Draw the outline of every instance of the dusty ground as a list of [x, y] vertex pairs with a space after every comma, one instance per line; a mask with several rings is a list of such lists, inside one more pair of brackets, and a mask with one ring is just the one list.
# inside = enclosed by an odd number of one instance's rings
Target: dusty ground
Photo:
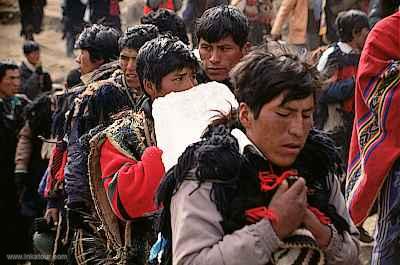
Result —
[[[40, 35], [35, 35], [35, 39], [40, 43], [42, 54], [42, 62], [44, 66], [51, 74], [54, 81], [62, 83], [66, 74], [70, 70], [77, 66], [74, 60], [65, 56], [65, 44], [62, 35], [60, 21], [60, 15], [61, 13], [58, 0], [48, 0], [48, 4], [45, 11], [46, 18], [44, 24], [44, 30]], [[19, 62], [23, 59], [22, 49], [23, 39], [19, 36], [20, 26], [17, 19], [14, 19], [14, 23], [8, 24], [0, 24], [0, 59], [11, 58]], [[141, 8], [135, 8], [131, 7], [143, 2], [138, 0], [124, 0], [121, 4], [123, 27], [137, 23], [138, 19], [141, 14]], [[369, 264], [371, 248], [372, 244], [362, 244], [361, 253], [362, 264], [365, 265]], [[375, 221], [375, 216], [368, 219], [364, 226], [372, 234]], [[0, 0], [0, 9], [2, 1], [11, 2], [15, 0]]]
[[[65, 56], [65, 43], [62, 36], [60, 20], [61, 12], [59, 4], [60, 0], [48, 0], [45, 12], [44, 29], [41, 34], [35, 35], [35, 40], [40, 44], [41, 48], [42, 63], [44, 67], [51, 75], [54, 81], [62, 83], [68, 71], [77, 66], [73, 59]], [[11, 58], [19, 62], [23, 59], [22, 48], [23, 40], [20, 36], [20, 26], [18, 18], [9, 20], [7, 24], [0, 24], [0, 59]], [[121, 4], [123, 26], [136, 24], [141, 13], [143, 8], [133, 8], [131, 7], [140, 4], [144, 1], [136, 0], [124, 0]], [[9, 10], [11, 11], [16, 9], [12, 7], [14, 0], [0, 0], [0, 11]]]

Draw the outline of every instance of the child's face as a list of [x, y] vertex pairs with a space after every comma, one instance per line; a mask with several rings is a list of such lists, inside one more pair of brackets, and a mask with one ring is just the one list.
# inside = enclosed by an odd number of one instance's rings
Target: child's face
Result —
[[161, 79], [161, 89], [157, 90], [154, 84], [150, 84], [146, 86], [146, 91], [154, 101], [155, 98], [164, 96], [171, 92], [178, 92], [187, 90], [197, 85], [196, 74], [194, 69], [189, 67], [184, 67], [183, 69], [179, 69], [169, 73]]

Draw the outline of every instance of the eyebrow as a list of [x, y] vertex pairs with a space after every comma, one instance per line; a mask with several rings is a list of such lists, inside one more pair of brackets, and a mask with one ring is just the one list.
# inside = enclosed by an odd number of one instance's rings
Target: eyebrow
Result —
[[233, 47], [233, 45], [229, 43], [227, 43], [223, 44], [217, 45], [217, 47]]
[[[292, 112], [296, 112], [299, 110], [285, 106], [280, 106], [280, 107], [288, 110]], [[301, 112], [309, 112], [314, 110], [315, 108], [316, 107], [313, 107], [306, 109]]]
[[181, 72], [179, 73], [175, 73], [174, 75], [175, 77], [179, 77], [184, 76], [188, 74], [187, 72], [182, 72], [184, 73]]

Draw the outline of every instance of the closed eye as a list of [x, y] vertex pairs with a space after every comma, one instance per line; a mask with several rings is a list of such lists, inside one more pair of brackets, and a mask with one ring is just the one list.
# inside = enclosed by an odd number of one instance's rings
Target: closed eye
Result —
[[283, 117], [287, 117], [291, 114], [289, 113], [288, 113], [276, 112], [277, 115]]

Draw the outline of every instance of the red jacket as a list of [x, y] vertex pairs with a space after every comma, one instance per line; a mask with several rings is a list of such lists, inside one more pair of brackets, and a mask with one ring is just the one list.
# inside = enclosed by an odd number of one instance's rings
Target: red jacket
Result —
[[146, 148], [141, 158], [141, 161], [136, 161], [128, 157], [122, 153], [107, 139], [101, 147], [100, 163], [103, 183], [109, 198], [112, 209], [118, 218], [124, 220], [130, 220], [157, 211], [157, 208], [154, 201], [156, 191], [161, 180], [165, 172], [164, 166], [161, 159], [162, 151], [154, 146]]

